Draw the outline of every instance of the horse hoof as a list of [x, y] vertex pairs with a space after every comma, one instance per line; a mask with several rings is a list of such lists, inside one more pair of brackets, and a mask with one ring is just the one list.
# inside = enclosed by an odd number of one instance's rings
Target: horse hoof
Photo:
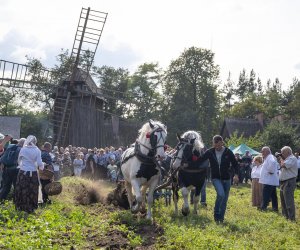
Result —
[[182, 214], [183, 216], [187, 216], [190, 212], [189, 208], [187, 207], [183, 207], [182, 210]]
[[146, 214], [147, 213], [147, 209], [144, 207], [143, 206], [140, 210], [141, 215], [142, 214]]
[[132, 207], [131, 210], [132, 215], [133, 214], [137, 214], [139, 211], [138, 207]]

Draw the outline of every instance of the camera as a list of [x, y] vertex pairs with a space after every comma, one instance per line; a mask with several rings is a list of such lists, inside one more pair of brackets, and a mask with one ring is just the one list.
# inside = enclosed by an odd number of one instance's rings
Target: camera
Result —
[[275, 156], [277, 159], [280, 158], [284, 159], [283, 155], [282, 154], [282, 153], [277, 152], [276, 151]]

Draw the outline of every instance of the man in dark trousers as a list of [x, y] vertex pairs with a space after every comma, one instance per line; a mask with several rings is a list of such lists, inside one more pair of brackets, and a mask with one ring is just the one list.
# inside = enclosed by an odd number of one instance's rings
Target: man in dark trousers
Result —
[[18, 142], [17, 144], [10, 144], [0, 159], [0, 164], [3, 164], [3, 174], [2, 187], [0, 191], [0, 201], [6, 200], [9, 193], [11, 189], [12, 184], [14, 188], [15, 189], [17, 177], [18, 175], [19, 169], [17, 168], [18, 164], [18, 158], [21, 148], [22, 148], [25, 141], [25, 138], [21, 138]]
[[[45, 164], [45, 168], [49, 170], [53, 170], [52, 162], [52, 158], [50, 154], [52, 147], [51, 143], [47, 142], [45, 142], [41, 151], [41, 156], [42, 160]], [[51, 204], [51, 200], [49, 199], [48, 195], [45, 191], [45, 186], [50, 183], [51, 183], [52, 180], [50, 179], [40, 179], [40, 180], [42, 187], [42, 191], [43, 203], [46, 203]]]
[[223, 223], [230, 189], [231, 185], [231, 167], [233, 168], [234, 174], [233, 179], [234, 183], [238, 182], [238, 165], [234, 155], [231, 150], [224, 146], [223, 138], [219, 135], [215, 135], [213, 138], [213, 147], [207, 150], [202, 157], [200, 157], [198, 161], [200, 163], [208, 159], [210, 163], [211, 173], [211, 177], [212, 183], [216, 191], [217, 195], [215, 203], [214, 212], [214, 220], [218, 223]]

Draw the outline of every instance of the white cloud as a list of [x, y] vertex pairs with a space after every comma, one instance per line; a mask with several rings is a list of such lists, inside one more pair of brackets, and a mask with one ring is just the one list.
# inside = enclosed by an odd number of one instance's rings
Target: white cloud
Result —
[[[166, 67], [172, 59], [176, 59], [184, 49], [193, 46], [202, 47], [212, 49], [216, 56], [215, 61], [220, 65], [222, 81], [227, 78], [228, 71], [232, 72], [233, 79], [237, 80], [239, 72], [244, 68], [249, 71], [253, 68], [265, 82], [269, 78], [273, 79], [277, 77], [286, 84], [291, 83], [293, 77], [299, 77], [299, 71], [295, 66], [299, 62], [300, 54], [299, 45], [300, 41], [298, 12], [300, 8], [300, 1], [292, 0], [287, 1], [283, 0], [246, 0], [242, 1], [236, 0], [188, 0], [184, 1], [174, 0], [156, 0], [148, 1], [132, 0], [128, 1], [120, 0], [102, 0], [100, 5], [98, 0], [88, 0], [84, 2], [80, 0], [64, 1], [59, 0], [45, 1], [29, 0], [25, 1], [13, 0], [8, 1], [0, 0], [1, 5], [0, 14], [0, 40], [1, 50], [10, 50], [10, 55], [0, 51], [0, 59], [3, 54], [22, 57], [22, 53], [31, 53], [44, 58], [49, 63], [54, 63], [54, 56], [59, 54], [60, 48], [71, 49], [81, 8], [89, 6], [93, 9], [108, 12], [108, 17], [99, 46], [99, 51], [96, 55], [95, 65], [108, 64], [133, 69], [140, 63], [158, 61], [162, 67]], [[18, 41], [11, 39], [3, 39], [6, 34], [20, 33], [25, 32]], [[33, 44], [29, 46], [27, 36], [32, 38]]]

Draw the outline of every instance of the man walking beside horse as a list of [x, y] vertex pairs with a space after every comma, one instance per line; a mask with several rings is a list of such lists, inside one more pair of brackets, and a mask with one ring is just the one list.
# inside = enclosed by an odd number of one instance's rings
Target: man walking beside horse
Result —
[[214, 212], [214, 220], [218, 223], [223, 223], [226, 210], [229, 193], [231, 185], [231, 166], [234, 172], [234, 177], [233, 179], [234, 183], [238, 183], [238, 165], [233, 152], [224, 146], [223, 138], [219, 135], [215, 135], [213, 138], [213, 147], [207, 150], [202, 157], [199, 158], [198, 163], [201, 163], [208, 159], [210, 163], [211, 171], [211, 175], [212, 183], [216, 191], [217, 195], [215, 203]]

